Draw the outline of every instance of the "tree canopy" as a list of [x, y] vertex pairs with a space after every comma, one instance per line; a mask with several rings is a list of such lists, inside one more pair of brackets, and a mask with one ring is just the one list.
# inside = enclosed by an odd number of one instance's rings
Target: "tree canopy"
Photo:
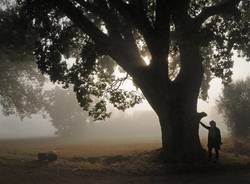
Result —
[[[159, 0], [137, 1], [120, 1], [91, 0], [87, 1], [81, 0], [69, 0], [55, 1], [33, 0], [29, 1], [19, 1], [23, 9], [22, 13], [30, 18], [33, 26], [40, 33], [39, 42], [36, 48], [36, 57], [39, 68], [50, 75], [52, 81], [59, 81], [67, 85], [72, 82], [78, 98], [85, 110], [89, 110], [94, 95], [100, 99], [92, 110], [102, 111], [98, 116], [102, 118], [109, 116], [104, 105], [111, 102], [121, 109], [132, 106], [142, 100], [134, 94], [119, 90], [109, 90], [116, 78], [113, 74], [112, 59], [116, 61], [121, 67], [133, 77], [134, 73], [141, 72], [145, 77], [150, 71], [139, 70], [147, 68], [157, 74], [157, 70], [164, 70], [165, 75], [169, 73], [166, 67], [171, 65], [165, 62], [152, 62], [154, 56], [152, 53], [160, 52], [170, 60], [179, 55], [178, 40], [181, 36], [184, 40], [186, 36], [192, 37], [195, 44], [199, 45], [203, 55], [203, 64], [209, 66], [214, 76], [222, 78], [224, 82], [229, 82], [232, 73], [231, 69], [233, 65], [232, 56], [232, 50], [237, 50], [241, 56], [249, 57], [249, 2], [240, 0], [220, 1], [203, 0], [197, 1], [191, 0], [179, 3], [172, 1], [167, 2]], [[76, 58], [70, 68], [67, 62], [67, 58]], [[147, 56], [151, 61], [148, 67], [144, 61]], [[136, 58], [136, 62], [129, 60], [126, 54]], [[212, 75], [208, 72], [205, 79], [210, 80]], [[117, 53], [124, 56], [124, 61], [118, 58]], [[180, 35], [178, 29], [186, 30]], [[163, 80], [168, 81], [170, 77], [166, 76]], [[181, 63], [180, 70], [185, 66]], [[128, 103], [127, 98], [131, 99]], [[180, 78], [176, 77], [174, 81]]]

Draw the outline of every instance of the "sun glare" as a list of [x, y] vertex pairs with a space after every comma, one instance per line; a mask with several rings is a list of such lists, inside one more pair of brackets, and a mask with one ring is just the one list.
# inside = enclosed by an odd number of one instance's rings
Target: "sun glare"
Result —
[[147, 66], [150, 65], [150, 58], [148, 56], [144, 56], [143, 59], [145, 63]]

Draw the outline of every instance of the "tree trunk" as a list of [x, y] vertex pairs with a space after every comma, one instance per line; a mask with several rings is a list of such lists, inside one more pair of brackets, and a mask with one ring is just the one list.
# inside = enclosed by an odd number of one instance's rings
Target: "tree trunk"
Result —
[[[197, 111], [197, 104], [198, 96], [193, 94], [194, 93], [190, 91], [191, 94], [188, 94], [188, 90], [173, 88], [172, 92], [168, 92], [168, 93], [164, 95], [154, 88], [153, 91], [157, 91], [158, 95], [153, 93], [151, 88], [151, 93], [147, 93], [144, 89], [144, 94], [153, 108], [157, 114], [160, 122], [162, 137], [162, 156], [168, 161], [179, 162], [192, 161], [190, 162], [201, 160], [205, 158], [205, 152], [201, 145], [199, 137], [199, 123], [202, 117]], [[148, 98], [149, 95], [152, 98]]]
[[199, 137], [199, 119], [197, 113], [192, 113], [191, 108], [196, 109], [195, 105], [192, 108], [189, 104], [187, 107], [185, 103], [178, 102], [178, 105], [172, 105], [170, 110], [158, 113], [159, 118], [161, 127], [162, 139], [162, 145], [164, 158], [169, 161], [179, 162], [188, 161], [197, 161], [205, 158], [205, 152], [201, 145]]
[[[180, 47], [181, 55], [181, 66], [182, 68], [176, 81], [167, 84], [163, 82], [165, 80], [160, 80], [161, 75], [155, 75], [156, 77], [149, 76], [148, 80], [144, 75], [144, 83], [141, 83], [140, 87], [148, 101], [157, 114], [160, 122], [162, 135], [162, 145], [164, 158], [171, 161], [197, 161], [205, 158], [205, 152], [201, 145], [199, 137], [199, 124], [201, 117], [197, 111], [197, 103], [201, 84], [203, 76], [202, 57], [201, 59], [199, 48], [195, 45], [189, 42], [188, 44], [183, 45]], [[151, 79], [151, 85], [150, 82], [150, 77]]]
[[[205, 152], [201, 145], [199, 137], [199, 123], [202, 117], [197, 111], [197, 104], [199, 93], [200, 88], [203, 77], [204, 69], [203, 71], [202, 60], [199, 47], [196, 44], [189, 40], [186, 40], [181, 42], [179, 46], [180, 50], [181, 70], [177, 80], [175, 82], [166, 92], [168, 96], [167, 97], [164, 105], [161, 107], [159, 112], [157, 112], [160, 121], [162, 133], [162, 139], [163, 151], [166, 159], [174, 161], [195, 161], [200, 160], [205, 158]], [[189, 38], [186, 35], [185, 38]]]
[[[199, 123], [200, 119], [197, 110], [197, 104], [199, 93], [199, 91], [203, 77], [203, 73], [202, 58], [200, 52], [199, 46], [191, 40], [184, 39], [179, 46], [180, 56], [180, 71], [176, 79], [172, 81], [168, 78], [167, 65], [166, 57], [164, 57], [159, 53], [152, 57], [152, 65], [144, 68], [141, 71], [131, 72], [130, 73], [136, 83], [142, 91], [145, 97], [153, 109], [157, 114], [160, 122], [162, 135], [162, 147], [164, 158], [171, 161], [197, 161], [205, 158], [205, 152], [201, 145], [199, 137]], [[130, 55], [129, 60], [134, 60]]]

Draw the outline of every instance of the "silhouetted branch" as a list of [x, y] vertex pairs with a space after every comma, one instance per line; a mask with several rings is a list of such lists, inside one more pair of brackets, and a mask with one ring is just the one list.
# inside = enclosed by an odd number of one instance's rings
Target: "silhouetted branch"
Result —
[[127, 21], [133, 24], [134, 24], [135, 28], [139, 30], [143, 35], [150, 51], [154, 50], [153, 49], [153, 28], [149, 20], [146, 15], [146, 13], [141, 2], [136, 1], [131, 4], [127, 4], [120, 0], [110, 0], [110, 1], [116, 8], [124, 18], [126, 18]]
[[107, 35], [106, 35], [100, 30], [96, 27], [94, 23], [93, 23], [82, 13], [80, 9], [77, 8], [74, 4], [67, 0], [62, 0], [58, 1], [55, 1], [58, 7], [60, 7], [67, 16], [76, 24], [87, 34], [97, 43], [100, 44], [108, 45], [106, 44], [110, 43], [110, 40]]
[[227, 0], [227, 1], [222, 3], [218, 5], [213, 6], [205, 8], [197, 17], [196, 20], [197, 25], [199, 25], [199, 26], [206, 20], [210, 17], [215, 15], [222, 14], [231, 14], [235, 13], [236, 10], [237, 12], [237, 6], [241, 0]]
[[102, 18], [109, 33], [109, 36], [114, 36], [116, 40], [117, 39], [122, 39], [121, 34], [120, 36], [120, 31], [122, 31], [122, 26], [116, 15], [112, 11], [107, 5], [107, 2], [102, 0], [96, 1], [93, 3], [88, 2], [81, 0], [77, 0], [75, 1], [81, 5], [81, 6], [87, 10], [91, 11], [94, 14]]
[[115, 91], [119, 89], [123, 83], [127, 80], [129, 76], [128, 73], [127, 73], [125, 77], [117, 79], [112, 83], [109, 89], [111, 91]]

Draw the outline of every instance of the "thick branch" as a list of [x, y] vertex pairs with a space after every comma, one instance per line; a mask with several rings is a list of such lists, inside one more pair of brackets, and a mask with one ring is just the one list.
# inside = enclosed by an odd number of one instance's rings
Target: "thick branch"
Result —
[[[93, 41], [94, 41], [98, 48], [104, 49], [104, 51], [116, 61], [120, 66], [124, 68], [124, 70], [128, 72], [131, 76], [135, 76], [138, 71], [142, 65], [141, 64], [141, 60], [140, 56], [136, 50], [134, 49], [132, 53], [131, 46], [132, 45], [122, 41], [117, 41], [111, 37], [110, 37], [102, 32], [102, 31], [98, 29], [95, 24], [88, 19], [81, 10], [76, 7], [73, 3], [68, 0], [59, 0], [61, 1], [56, 1], [58, 7], [62, 9], [65, 14], [71, 19], [74, 24], [78, 25], [81, 30], [90, 36]], [[132, 58], [130, 59], [127, 58]]]
[[157, 32], [161, 32], [165, 31], [165, 33], [167, 33], [169, 25], [169, 13], [170, 15], [169, 5], [166, 1], [162, 0], [157, 0], [156, 5], [156, 16], [155, 25], [155, 29]]
[[234, 14], [237, 9], [236, 5], [237, 6], [241, 0], [227, 0], [227, 1], [222, 3], [218, 5], [213, 6], [205, 8], [195, 19], [196, 24], [199, 26], [206, 20], [210, 17], [219, 14]]
[[164, 0], [157, 0], [156, 8], [156, 12], [155, 29], [156, 39], [158, 47], [158, 48], [162, 48], [165, 55], [166, 56], [168, 52], [169, 43], [170, 21], [170, 15], [169, 4]]
[[55, 1], [58, 7], [60, 7], [63, 11], [75, 24], [79, 26], [79, 28], [91, 37], [96, 43], [104, 45], [106, 45], [111, 42], [110, 41], [109, 37], [106, 35], [93, 24], [78, 8], [76, 8], [74, 4], [67, 0], [62, 0], [58, 1]]
[[169, 24], [170, 20], [170, 14], [169, 5], [167, 1], [161, 0], [157, 0], [156, 3], [156, 11], [155, 26], [154, 49], [155, 49], [152, 54], [152, 58], [154, 62], [152, 63], [152, 67], [156, 74], [157, 73], [161, 73], [163, 78], [168, 78], [168, 65], [167, 58], [169, 50], [169, 40], [170, 28]]
[[120, 13], [128, 22], [133, 24], [137, 30], [138, 29], [141, 32], [145, 40], [150, 51], [152, 51], [154, 48], [153, 41], [152, 39], [154, 34], [153, 30], [154, 31], [152, 26], [149, 20], [146, 15], [145, 11], [143, 7], [143, 3], [142, 2], [134, 1], [132, 5], [124, 3], [122, 0], [110, 0], [110, 1], [116, 8]]
[[122, 39], [120, 33], [122, 30], [122, 25], [115, 14], [112, 12], [111, 8], [108, 7], [106, 1], [102, 0], [97, 1], [94, 3], [87, 2], [83, 0], [74, 0], [78, 3], [84, 8], [87, 10], [91, 11], [94, 14], [102, 18], [105, 23], [107, 29], [111, 37], [115, 37], [116, 41], [118, 39]]

